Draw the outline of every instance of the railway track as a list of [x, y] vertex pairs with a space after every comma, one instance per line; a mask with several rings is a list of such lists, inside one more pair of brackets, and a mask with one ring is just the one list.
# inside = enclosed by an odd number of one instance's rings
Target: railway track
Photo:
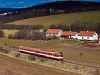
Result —
[[[76, 62], [75, 62], [64, 60], [63, 63], [66, 64], [78, 65], [79, 66], [88, 67], [96, 69], [100, 69], [100, 66], [96, 66], [84, 64]], [[1, 47], [4, 49], [16, 52], [20, 52], [17, 50], [19, 49], [14, 46], [12, 47], [7, 46], [0, 46]], [[24, 54], [26, 53], [21, 53]]]
[[96, 69], [100, 69], [100, 66], [95, 66], [84, 64], [75, 62], [65, 61], [64, 60], [64, 64], [71, 64], [80, 66], [93, 68]]

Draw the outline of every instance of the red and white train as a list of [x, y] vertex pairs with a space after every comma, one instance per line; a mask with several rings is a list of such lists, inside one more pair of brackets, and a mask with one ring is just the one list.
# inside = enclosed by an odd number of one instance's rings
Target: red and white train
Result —
[[19, 49], [20, 52], [23, 52], [36, 55], [48, 58], [59, 60], [63, 60], [63, 57], [61, 53], [56, 52], [52, 52], [44, 51], [40, 49], [27, 47], [23, 46], [20, 46]]

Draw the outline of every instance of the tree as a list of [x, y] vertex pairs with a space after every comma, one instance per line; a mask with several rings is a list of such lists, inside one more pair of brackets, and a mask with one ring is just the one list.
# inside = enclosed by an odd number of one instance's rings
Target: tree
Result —
[[55, 25], [50, 25], [49, 28], [52, 29], [56, 29], [58, 27]]
[[12, 34], [9, 34], [8, 37], [8, 39], [13, 39], [14, 38]]
[[32, 61], [37, 59], [36, 58], [34, 55], [30, 55], [29, 54], [28, 59]]
[[0, 37], [4, 37], [4, 31], [0, 29]]
[[16, 58], [20, 57], [20, 53], [19, 52], [15, 52], [14, 54]]
[[80, 30], [80, 25], [79, 27], [80, 23], [81, 22], [76, 21], [78, 22], [74, 22], [74, 23], [70, 25], [70, 29], [71, 31], [75, 31]]

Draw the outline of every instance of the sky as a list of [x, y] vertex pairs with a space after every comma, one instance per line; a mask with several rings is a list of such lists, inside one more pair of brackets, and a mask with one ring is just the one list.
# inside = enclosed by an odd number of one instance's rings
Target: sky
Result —
[[[29, 7], [40, 4], [49, 2], [58, 1], [62, 1], [60, 0], [0, 0], [0, 8], [24, 8]], [[100, 2], [100, 0], [84, 0], [87, 1], [91, 1]], [[82, 1], [83, 0], [81, 0], [81, 1]]]

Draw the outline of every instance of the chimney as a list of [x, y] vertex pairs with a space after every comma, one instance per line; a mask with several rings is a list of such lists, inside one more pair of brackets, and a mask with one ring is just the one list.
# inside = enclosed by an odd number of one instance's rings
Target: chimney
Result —
[[87, 31], [88, 33], [88, 30]]

